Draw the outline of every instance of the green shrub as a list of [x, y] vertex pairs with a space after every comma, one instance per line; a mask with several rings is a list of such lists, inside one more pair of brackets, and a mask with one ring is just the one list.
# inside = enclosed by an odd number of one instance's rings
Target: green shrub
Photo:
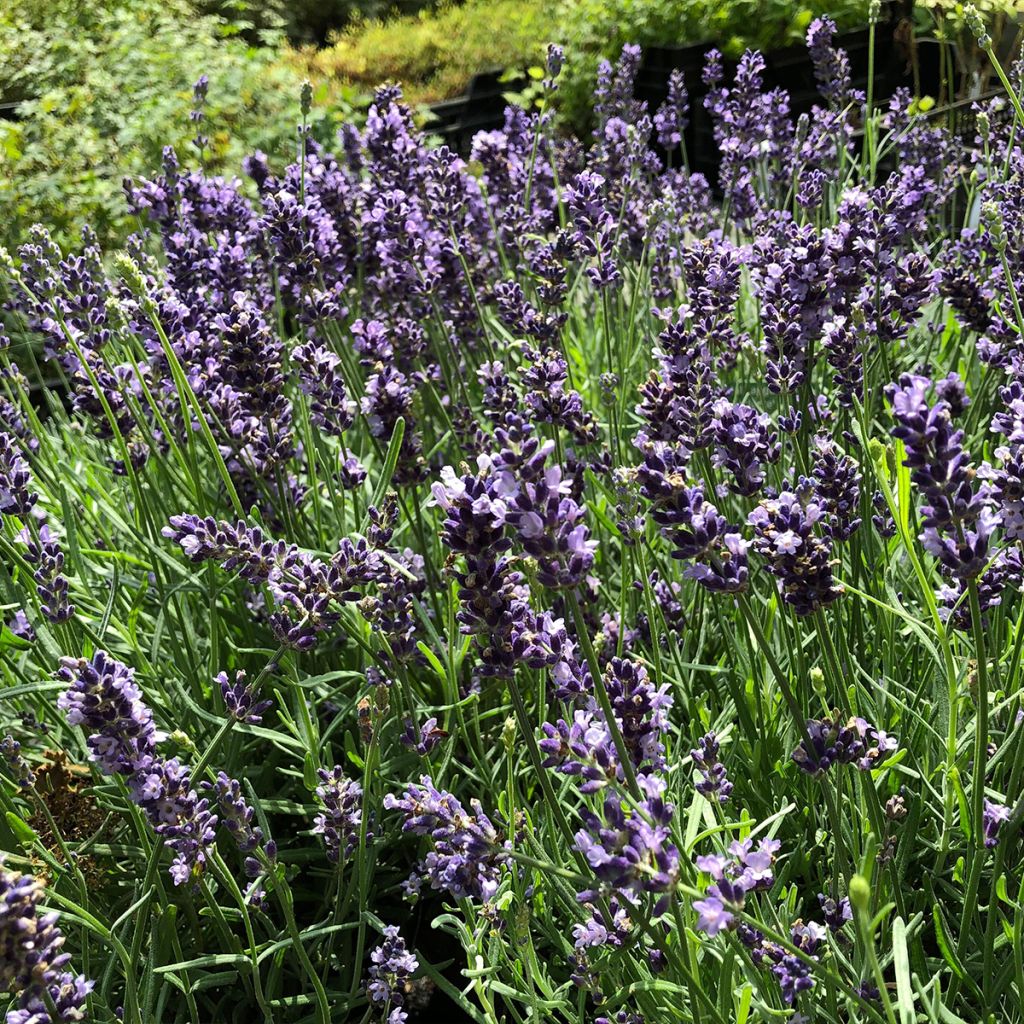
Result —
[[481, 71], [521, 67], [542, 62], [545, 45], [556, 34], [549, 5], [537, 0], [470, 0], [461, 6], [450, 5], [413, 16], [362, 22], [344, 31], [330, 47], [318, 52], [306, 50], [296, 54], [296, 64], [314, 80], [327, 77], [368, 90], [383, 81], [401, 81], [407, 98], [413, 104], [433, 102], [462, 94], [474, 74]]
[[[296, 69], [276, 61], [284, 37], [278, 29], [247, 31], [243, 22], [198, 13], [189, 0], [25, 0], [13, 9], [0, 4], [0, 100], [19, 103], [16, 120], [0, 121], [0, 242], [15, 246], [29, 223], [46, 222], [60, 242], [66, 243], [88, 223], [105, 241], [119, 239], [130, 226], [121, 196], [121, 177], [158, 170], [163, 146], [175, 145], [183, 155], [194, 132], [189, 120], [192, 83], [202, 74], [209, 76], [206, 165], [237, 167], [240, 157], [256, 148], [286, 156], [298, 114], [300, 77]], [[254, 35], [263, 45], [255, 46], [241, 35]]]
[[324, 43], [331, 33], [359, 19], [385, 19], [400, 13], [408, 15], [420, 9], [435, 6], [432, 0], [277, 0], [277, 7], [285, 29], [290, 39], [298, 43]]

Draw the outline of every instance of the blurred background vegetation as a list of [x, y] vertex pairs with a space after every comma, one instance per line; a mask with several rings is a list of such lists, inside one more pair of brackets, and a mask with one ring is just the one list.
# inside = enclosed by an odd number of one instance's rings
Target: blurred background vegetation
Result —
[[[827, 11], [843, 29], [866, 23], [867, 0], [339, 0], [10, 0], [0, 4], [0, 244], [15, 246], [33, 221], [47, 222], [62, 245], [72, 243], [88, 224], [109, 244], [131, 229], [121, 198], [122, 176], [152, 173], [159, 165], [163, 146], [173, 145], [184, 155], [194, 132], [189, 121], [193, 83], [202, 73], [209, 77], [205, 164], [212, 170], [236, 171], [243, 156], [257, 149], [284, 160], [294, 146], [300, 84], [307, 77], [315, 84], [313, 134], [329, 143], [340, 119], [360, 117], [374, 85], [399, 80], [411, 105], [424, 105], [460, 95], [479, 71], [537, 69], [548, 41], [563, 43], [568, 60], [559, 89], [559, 116], [566, 127], [581, 131], [587, 125], [598, 58], [615, 56], [626, 41], [664, 48], [712, 40], [731, 56], [750, 46], [768, 50], [800, 42], [812, 17]], [[963, 43], [961, 6], [953, 0], [920, 0], [915, 8], [951, 40]], [[983, 0], [982, 5], [1012, 23], [1024, 8], [1024, 0]]]

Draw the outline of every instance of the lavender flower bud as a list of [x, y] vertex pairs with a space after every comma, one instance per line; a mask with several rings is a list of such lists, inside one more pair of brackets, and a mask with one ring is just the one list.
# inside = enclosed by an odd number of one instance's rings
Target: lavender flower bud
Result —
[[43, 991], [57, 1006], [61, 1021], [75, 1021], [84, 1019], [84, 1005], [94, 984], [81, 976], [76, 978], [60, 970], [70, 959], [70, 955], [60, 952], [65, 938], [57, 924], [58, 914], [41, 912], [44, 888], [34, 877], [8, 871], [0, 860], [0, 991], [12, 993], [18, 1000], [8, 1008], [6, 1020], [11, 1024], [31, 1024], [51, 1021]]
[[[346, 777], [341, 766], [337, 765], [330, 771], [321, 768], [318, 772], [321, 783], [315, 791], [323, 811], [314, 819], [313, 833], [323, 835], [329, 862], [338, 863], [342, 857], [350, 855], [359, 843], [363, 814], [362, 801], [363, 793], [360, 784]], [[366, 837], [370, 838], [372, 834], [368, 832]]]
[[28, 762], [21, 753], [21, 745], [8, 734], [0, 743], [0, 755], [7, 764], [8, 769], [13, 780], [20, 789], [29, 789], [34, 785], [35, 776]]
[[408, 951], [396, 925], [385, 926], [383, 942], [370, 953], [371, 964], [366, 985], [367, 998], [386, 1016], [388, 1024], [404, 1024], [408, 1016], [402, 1008], [405, 1003], [408, 980], [419, 967], [417, 957]]
[[702, 778], [696, 785], [696, 790], [709, 799], [713, 799], [724, 805], [728, 800], [734, 785], [728, 780], [724, 766], [719, 759], [719, 742], [714, 732], [709, 732], [699, 740], [699, 747], [691, 751], [691, 757], [701, 773]]

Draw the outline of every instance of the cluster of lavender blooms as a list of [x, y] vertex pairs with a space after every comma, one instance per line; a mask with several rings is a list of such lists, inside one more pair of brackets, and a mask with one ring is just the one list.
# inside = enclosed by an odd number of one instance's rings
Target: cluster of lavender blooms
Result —
[[255, 725], [261, 724], [264, 715], [273, 705], [273, 701], [268, 699], [260, 699], [255, 684], [248, 684], [246, 671], [238, 670], [232, 683], [227, 672], [218, 673], [214, 680], [219, 686], [226, 710], [229, 716], [237, 721]]
[[725, 767], [720, 760], [720, 743], [714, 732], [709, 732], [699, 740], [699, 746], [691, 751], [691, 756], [701, 775], [701, 779], [696, 785], [697, 791], [721, 804], [727, 803], [734, 786], [728, 779]]
[[402, 1009], [405, 1001], [404, 985], [420, 966], [415, 955], [409, 952], [397, 926], [385, 926], [383, 942], [371, 952], [366, 991], [371, 1002], [379, 1008], [388, 1024], [404, 1024], [409, 1015]]
[[492, 899], [498, 890], [506, 860], [505, 841], [478, 801], [472, 801], [472, 813], [468, 813], [454, 795], [436, 788], [429, 776], [422, 776], [419, 784], [410, 784], [401, 798], [389, 793], [384, 800], [384, 809], [400, 811], [403, 817], [402, 831], [431, 838], [432, 849], [405, 884], [406, 893], [413, 896], [419, 892], [423, 881], [429, 882], [431, 888], [446, 891], [456, 898], [473, 898], [485, 901]]
[[[880, 692], [873, 719], [811, 710], [809, 691], [860, 708], [866, 673], [843, 675], [873, 639], [868, 615], [898, 612], [896, 547], [913, 523], [938, 589], [950, 654], [969, 652], [975, 598], [987, 624], [1005, 628], [1004, 604], [1024, 585], [1024, 325], [1010, 319], [1024, 287], [1024, 189], [995, 172], [1024, 162], [1005, 111], [980, 108], [977, 186], [984, 214], [949, 242], [935, 227], [958, 197], [965, 146], [912, 112], [906, 95], [872, 116], [827, 17], [811, 23], [807, 40], [824, 104], [795, 121], [785, 91], [764, 89], [765, 58], [748, 52], [728, 81], [720, 53], [708, 55], [705, 106], [724, 158], [716, 186], [686, 168], [682, 141], [692, 110], [682, 73], [653, 115], [633, 94], [641, 56], [634, 45], [600, 67], [591, 147], [557, 135], [544, 115], [510, 108], [502, 130], [478, 134], [469, 160], [425, 142], [395, 86], [377, 90], [363, 130], [343, 127], [335, 155], [300, 129], [298, 160], [280, 171], [260, 152], [245, 163], [251, 186], [186, 168], [169, 149], [158, 177], [124, 186], [142, 226], [111, 275], [92, 238], [68, 257], [36, 230], [10, 266], [13, 307], [67, 383], [73, 424], [86, 423], [93, 469], [132, 499], [123, 544], [143, 520], [153, 543], [125, 560], [163, 595], [167, 563], [181, 573], [157, 635], [186, 608], [191, 666], [213, 652], [194, 692], [211, 697], [232, 740], [257, 736], [289, 797], [266, 805], [307, 815], [282, 863], [249, 775], [163, 755], [161, 725], [183, 712], [174, 685], [167, 708], [146, 697], [131, 667], [96, 647], [89, 577], [76, 582], [77, 622], [57, 531], [39, 511], [50, 484], [28, 410], [0, 395], [0, 514], [36, 591], [9, 627], [37, 661], [63, 644], [58, 706], [82, 733], [97, 772], [114, 779], [170, 851], [173, 883], [217, 899], [220, 826], [254, 891], [266, 871], [292, 914], [286, 886], [329, 876], [337, 916], [359, 888], [359, 917], [310, 934], [309, 983], [319, 996], [335, 936], [357, 927], [345, 1009], [402, 1024], [420, 961], [393, 924], [362, 963], [387, 877], [426, 913], [446, 905], [469, 915], [461, 940], [539, 942], [564, 938], [545, 999], [570, 983], [589, 1020], [638, 1024], [654, 1014], [606, 1009], [613, 985], [660, 1006], [645, 974], [674, 971], [691, 908], [709, 946], [721, 932], [767, 981], [764, 1001], [816, 1014], [818, 968], [846, 977], [853, 965], [821, 955], [853, 917], [848, 900], [821, 897], [822, 924], [792, 918], [798, 890], [838, 865], [777, 872], [780, 839], [737, 839], [689, 862], [691, 828], [748, 835], [750, 802], [773, 805], [774, 787], [838, 786], [841, 764], [857, 766], [856, 787], [888, 786], [895, 730], [920, 733]], [[15, 1024], [42, 1021], [48, 999], [71, 1021], [90, 984], [64, 974], [51, 919], [38, 919], [45, 967]], [[974, 878], [1017, 834], [993, 774], [975, 765]], [[903, 357], [932, 334], [980, 357], [945, 375]], [[6, 774], [27, 798], [40, 757], [11, 736], [0, 744]], [[223, 647], [278, 650], [255, 681], [242, 670], [216, 673]], [[914, 810], [946, 856], [961, 805], [944, 788], [944, 819], [928, 821], [928, 793]], [[788, 851], [815, 840], [815, 816], [770, 808]], [[900, 161], [881, 175], [856, 149], [866, 119]], [[299, 708], [264, 696], [262, 680], [281, 668]], [[205, 154], [207, 81], [194, 91], [195, 149]], [[24, 907], [16, 920], [35, 921], [31, 884], [0, 876]], [[896, 628], [877, 641], [892, 665], [914, 640]], [[888, 429], [883, 396], [894, 424], [882, 459], [865, 458], [872, 431]], [[898, 451], [911, 478], [892, 506], [889, 473]], [[105, 642], [120, 652], [134, 630], [103, 619]], [[563, 54], [551, 49], [544, 93], [554, 94]], [[964, 445], [981, 433], [996, 439], [974, 461]], [[508, 979], [498, 956], [473, 982]], [[309, 742], [300, 772], [279, 763]], [[281, 953], [305, 968], [303, 938]], [[752, 764], [776, 773], [759, 793]], [[505, 750], [491, 741], [507, 714]], [[1019, 721], [999, 742], [1021, 743]]]
[[[747, 904], [748, 897], [755, 893], [770, 890], [774, 883], [774, 862], [781, 845], [776, 839], [761, 839], [756, 847], [749, 838], [731, 843], [726, 854], [701, 855], [696, 858], [697, 869], [711, 877], [704, 898], [693, 903], [698, 915], [697, 927], [711, 937], [725, 930], [735, 931], [740, 940], [748, 949], [755, 965], [770, 970], [778, 981], [782, 998], [787, 1005], [794, 1004], [799, 994], [814, 988], [811, 965], [827, 933], [826, 927], [817, 923], [796, 921], [791, 928], [790, 943], [806, 955], [802, 957], [791, 952], [777, 942], [767, 939], [764, 934], [741, 917], [744, 912], [752, 910]], [[849, 903], [844, 901], [843, 906], [833, 909], [830, 920], [840, 927], [849, 917]]]
[[[221, 772], [214, 783], [200, 782], [199, 789], [210, 792], [210, 798], [199, 796], [190, 768], [175, 758], [165, 758], [157, 749], [165, 734], [158, 730], [131, 668], [100, 649], [90, 659], [65, 657], [57, 676], [70, 686], [58, 697], [58, 707], [65, 712], [69, 724], [83, 727], [91, 758], [103, 774], [124, 777], [132, 801], [142, 810], [155, 832], [174, 854], [169, 871], [176, 886], [185, 884], [202, 874], [212, 854], [218, 820], [222, 821], [246, 855], [263, 845], [263, 854], [272, 861], [276, 849], [271, 841], [264, 845], [262, 830], [251, 825], [253, 811], [241, 793], [241, 784]], [[253, 878], [259, 871], [259, 862], [252, 856], [246, 858], [246, 872]]]
[[[346, 777], [341, 766], [337, 764], [330, 772], [321, 768], [318, 773], [320, 784], [315, 791], [323, 811], [315, 818], [313, 832], [323, 836], [328, 860], [336, 864], [351, 853], [359, 843], [362, 824], [362, 788], [358, 783]], [[372, 840], [372, 832], [366, 832], [366, 838]]]
[[87, 999], [95, 983], [64, 970], [72, 956], [61, 950], [66, 938], [58, 925], [59, 914], [44, 912], [41, 905], [45, 898], [43, 886], [34, 876], [14, 873], [0, 861], [0, 992], [11, 992], [17, 1000], [6, 1013], [6, 1024], [53, 1024], [86, 1020]]
[[0, 743], [0, 754], [6, 764], [8, 773], [20, 790], [30, 789], [35, 781], [35, 775], [29, 763], [21, 752], [21, 744], [8, 734]]
[[269, 615], [269, 624], [281, 644], [300, 650], [309, 650], [316, 643], [318, 634], [328, 631], [340, 621], [340, 605], [360, 599], [360, 592], [353, 588], [370, 583], [385, 574], [379, 553], [364, 540], [354, 543], [346, 538], [327, 564], [300, 550], [296, 545], [267, 539], [259, 527], [250, 527], [241, 520], [235, 525], [193, 515], [173, 516], [163, 533], [177, 543], [193, 562], [218, 560], [224, 569], [237, 572], [252, 586], [266, 586], [276, 610]]
[[853, 764], [862, 771], [869, 771], [883, 762], [899, 746], [896, 738], [876, 729], [861, 717], [852, 717], [844, 722], [839, 712], [823, 719], [809, 719], [806, 723], [806, 735], [792, 754], [792, 761], [808, 774], [819, 777], [825, 774], [833, 764]]
[[995, 413], [990, 429], [1011, 443], [995, 448], [996, 464], [972, 465], [969, 453], [963, 448], [964, 433], [955, 426], [956, 418], [963, 415], [968, 405], [961, 380], [954, 374], [935, 382], [919, 374], [905, 374], [887, 390], [896, 424], [891, 433], [903, 442], [906, 454], [904, 461], [926, 502], [921, 509], [921, 544], [937, 561], [948, 581], [938, 592], [946, 618], [957, 628], [969, 630], [973, 621], [967, 595], [969, 580], [976, 584], [981, 615], [1000, 604], [1005, 590], [1019, 590], [1024, 582], [1024, 562], [1018, 540], [1020, 449], [1017, 439], [1021, 409], [1014, 405], [1021, 386], [1015, 382], [1000, 390], [1005, 411]]
[[[23, 524], [16, 536], [23, 546], [23, 557], [33, 568], [40, 613], [51, 623], [60, 624], [72, 619], [75, 609], [69, 598], [69, 580], [63, 575], [65, 557], [59, 542], [47, 522], [46, 515], [38, 508], [38, 494], [31, 490], [32, 478], [28, 463], [23, 455], [20, 440], [11, 434], [0, 430], [0, 525], [9, 517]], [[0, 421], [0, 427], [10, 426], [6, 421]]]

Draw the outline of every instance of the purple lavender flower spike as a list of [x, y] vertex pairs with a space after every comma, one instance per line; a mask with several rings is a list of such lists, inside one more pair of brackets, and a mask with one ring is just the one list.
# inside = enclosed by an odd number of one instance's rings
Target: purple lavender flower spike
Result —
[[698, 748], [691, 750], [691, 757], [701, 773], [701, 780], [696, 783], [696, 790], [710, 800], [714, 800], [723, 805], [728, 801], [734, 785], [728, 780], [725, 768], [719, 759], [720, 745], [714, 732], [709, 732], [698, 741]]
[[815, 526], [826, 517], [826, 510], [813, 499], [805, 499], [790, 491], [783, 491], [775, 497], [763, 500], [750, 514], [748, 521], [754, 530], [753, 548], [765, 561], [767, 568], [777, 579], [783, 600], [800, 615], [808, 615], [836, 600], [843, 590], [833, 577], [830, 542], [816, 533]]
[[7, 1024], [43, 1024], [52, 1020], [43, 992], [58, 1009], [60, 1022], [84, 1020], [86, 1000], [95, 983], [61, 970], [70, 960], [70, 955], [61, 951], [65, 938], [57, 924], [58, 914], [40, 912], [45, 891], [39, 881], [30, 875], [20, 875], [8, 870], [0, 860], [0, 991], [10, 992], [13, 998], [6, 1015]]
[[906, 451], [905, 465], [911, 469], [912, 480], [921, 488], [928, 502], [923, 508], [921, 541], [926, 549], [939, 560], [945, 572], [958, 579], [970, 579], [978, 576], [988, 563], [990, 539], [999, 521], [999, 513], [991, 508], [987, 492], [974, 486], [975, 472], [963, 447], [963, 431], [953, 429], [951, 407], [947, 401], [940, 399], [933, 406], [928, 403], [927, 394], [932, 382], [926, 377], [904, 374], [897, 385], [889, 385], [887, 392], [897, 424], [890, 432], [904, 443]]
[[755, 495], [763, 485], [765, 465], [778, 461], [781, 451], [777, 435], [771, 430], [769, 417], [748, 406], [732, 403], [723, 397], [714, 404], [714, 418], [711, 424], [715, 442], [714, 465], [728, 470], [731, 476], [727, 486], [736, 493], [745, 496]]
[[325, 347], [310, 341], [292, 350], [291, 360], [299, 369], [300, 386], [310, 400], [310, 418], [313, 423], [332, 436], [340, 436], [353, 424], [356, 408], [355, 403], [349, 399], [342, 374], [338, 368], [341, 362], [340, 357]]
[[370, 953], [371, 964], [366, 985], [366, 991], [370, 1001], [386, 1016], [387, 1024], [403, 1024], [409, 1017], [403, 1008], [406, 996], [405, 988], [409, 978], [418, 970], [419, 963], [415, 955], [408, 951], [396, 925], [385, 926], [383, 942]]
[[[363, 798], [362, 788], [359, 783], [346, 777], [342, 768], [339, 764], [330, 771], [321, 768], [318, 773], [321, 784], [315, 790], [323, 811], [315, 817], [313, 833], [323, 835], [329, 861], [336, 863], [353, 852], [359, 843], [363, 814], [362, 802]], [[367, 832], [368, 838], [372, 838], [372, 833]]]
[[21, 454], [17, 443], [11, 434], [0, 432], [0, 514], [17, 517], [23, 519], [30, 514], [38, 499], [38, 495], [31, 491], [31, 476], [28, 465]]
[[872, 770], [897, 748], [897, 739], [872, 726], [863, 719], [854, 717], [844, 722], [836, 712], [823, 720], [811, 719], [806, 722], [807, 735], [792, 754], [792, 759], [802, 770], [815, 777], [822, 777], [834, 764], [854, 764], [862, 771]]
[[748, 838], [731, 844], [727, 855], [720, 854], [700, 855], [694, 860], [698, 869], [710, 875], [712, 880], [707, 887], [704, 900], [695, 902], [694, 907], [698, 912], [698, 927], [711, 937], [723, 930], [741, 927], [735, 914], [743, 909], [747, 893], [768, 890], [774, 883], [774, 859], [781, 845], [775, 840], [761, 840], [756, 848]]
[[832, 106], [844, 107], [855, 97], [851, 87], [851, 75], [848, 57], [845, 51], [834, 47], [833, 42], [836, 31], [835, 23], [827, 15], [812, 21], [807, 30], [807, 45], [812, 61], [820, 93]]
[[148, 768], [156, 755], [156, 743], [163, 737], [156, 729], [151, 711], [144, 701], [141, 690], [134, 679], [134, 670], [98, 650], [91, 660], [64, 658], [58, 677], [72, 685], [58, 699], [58, 707], [66, 713], [70, 725], [81, 725], [86, 732], [91, 756], [105, 774], [129, 775], [136, 771]]
[[244, 670], [238, 670], [233, 683], [226, 672], [219, 673], [214, 680], [219, 686], [228, 714], [240, 722], [256, 725], [262, 723], [262, 716], [273, 704], [273, 700], [259, 700], [254, 687], [246, 683], [246, 674]]
[[0, 743], [0, 756], [6, 763], [9, 774], [20, 789], [27, 790], [31, 788], [36, 780], [30, 765], [21, 752], [21, 745], [8, 734]]
[[253, 809], [242, 796], [240, 783], [221, 771], [214, 783], [202, 782], [202, 789], [210, 793], [219, 812], [219, 820], [228, 829], [242, 853], [250, 853], [264, 841], [261, 827], [252, 825]]
[[862, 521], [858, 517], [861, 479], [856, 462], [848, 455], [841, 453], [835, 444], [827, 437], [819, 436], [814, 439], [814, 460], [813, 473], [815, 496], [827, 511], [828, 517], [822, 528], [835, 542], [845, 542], [855, 533]]
[[[666, 782], [654, 773], [637, 777], [643, 794], [642, 813], [628, 810], [618, 795], [610, 794], [604, 800], [601, 817], [589, 811], [582, 812], [585, 828], [576, 833], [576, 847], [584, 856], [600, 882], [634, 898], [644, 893], [668, 893], [674, 888], [679, 876], [679, 852], [672, 841], [670, 826], [674, 808], [664, 800]], [[585, 901], [590, 893], [584, 892], [577, 897]]]
[[58, 699], [58, 706], [67, 713], [69, 723], [82, 725], [87, 732], [91, 756], [104, 773], [126, 776], [132, 800], [144, 811], [158, 836], [176, 853], [169, 871], [176, 885], [184, 884], [205, 868], [209, 849], [214, 842], [217, 817], [209, 809], [209, 801], [199, 798], [191, 784], [190, 769], [175, 759], [164, 760], [156, 751], [156, 744], [162, 737], [153, 724], [151, 712], [143, 700], [132, 669], [98, 650], [91, 660], [64, 658], [57, 676], [72, 685]]
[[561, 466], [553, 466], [534, 482], [525, 482], [509, 503], [507, 521], [517, 530], [525, 551], [538, 561], [537, 579], [547, 587], [561, 588], [578, 586], [592, 567], [597, 542], [589, 539], [589, 531], [584, 521], [585, 509], [570, 496], [571, 481], [563, 479]]
[[845, 897], [837, 901], [823, 893], [818, 895], [823, 917], [828, 928], [834, 932], [840, 932], [845, 924], [853, 920], [852, 908], [849, 899]]
[[401, 743], [425, 757], [448, 735], [446, 731], [437, 727], [437, 717], [431, 717], [419, 726], [415, 725], [412, 720], [406, 719], [404, 723], [404, 731], [401, 737]]
[[738, 528], [731, 525], [712, 503], [705, 501], [702, 485], [688, 486], [676, 451], [663, 444], [654, 443], [644, 447], [644, 461], [637, 472], [642, 495], [653, 503], [652, 516], [674, 546], [672, 557], [693, 562], [685, 573], [711, 591], [737, 593], [744, 591], [748, 583], [747, 545]]
[[467, 897], [487, 901], [497, 892], [505, 857], [498, 832], [477, 800], [470, 801], [474, 813], [469, 814], [452, 794], [437, 790], [429, 776], [422, 776], [419, 784], [410, 784], [401, 798], [388, 793], [384, 800], [384, 808], [399, 810], [405, 815], [402, 831], [432, 838], [433, 848], [419, 866], [416, 878], [429, 881], [432, 888], [447, 891], [457, 898]]
[[669, 77], [668, 95], [665, 101], [658, 109], [654, 116], [654, 125], [659, 144], [667, 151], [671, 151], [680, 146], [688, 121], [689, 104], [687, 92], [682, 72], [674, 68]]
[[192, 785], [191, 769], [177, 760], [156, 758], [145, 768], [137, 770], [131, 778], [129, 786], [133, 801], [144, 811], [155, 831], [175, 853], [169, 873], [176, 886], [185, 884], [203, 872], [216, 837], [217, 816], [210, 809], [209, 800], [199, 797]]

